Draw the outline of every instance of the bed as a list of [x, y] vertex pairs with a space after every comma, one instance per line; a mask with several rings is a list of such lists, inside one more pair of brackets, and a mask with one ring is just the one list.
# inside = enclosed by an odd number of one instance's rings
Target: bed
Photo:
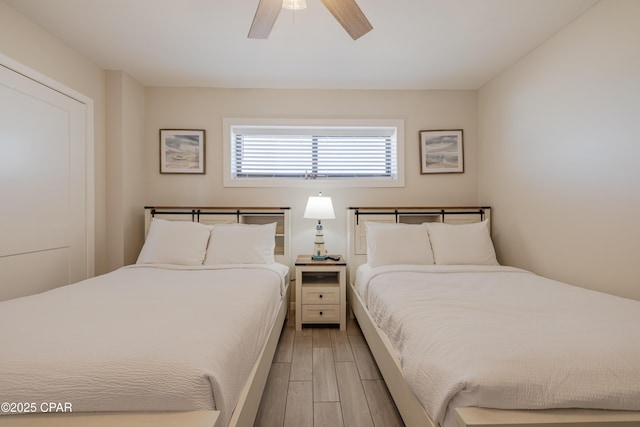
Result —
[[288, 210], [284, 208], [150, 208], [146, 210], [147, 238], [136, 263], [107, 274], [39, 294], [0, 303], [0, 322], [5, 326], [0, 351], [0, 392], [2, 404], [1, 425], [118, 425], [245, 426], [253, 423], [289, 304], [288, 267]]
[[535, 425], [640, 425], [640, 308], [640, 302], [579, 288], [541, 277], [527, 271], [498, 264], [490, 237], [490, 207], [465, 208], [353, 208], [349, 214], [349, 264], [350, 272], [349, 301], [404, 421], [408, 426]]

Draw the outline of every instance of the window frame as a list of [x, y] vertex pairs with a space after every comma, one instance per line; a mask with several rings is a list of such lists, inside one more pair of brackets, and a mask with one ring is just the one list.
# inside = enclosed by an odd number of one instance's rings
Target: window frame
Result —
[[[324, 187], [405, 187], [404, 168], [404, 119], [311, 119], [253, 118], [223, 118], [223, 187]], [[232, 171], [233, 142], [234, 134], [232, 128], [241, 126], [305, 127], [394, 127], [396, 131], [396, 148], [397, 174], [396, 178], [384, 177], [366, 177], [322, 178], [312, 179], [284, 177], [252, 177], [234, 178]]]

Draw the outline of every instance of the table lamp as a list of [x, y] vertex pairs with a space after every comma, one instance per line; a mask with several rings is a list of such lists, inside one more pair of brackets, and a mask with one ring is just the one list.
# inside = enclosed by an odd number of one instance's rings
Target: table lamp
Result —
[[304, 213], [304, 218], [317, 219], [314, 248], [312, 256], [312, 260], [327, 260], [327, 252], [324, 245], [323, 229], [321, 221], [323, 219], [335, 219], [335, 215], [331, 198], [322, 196], [322, 192], [317, 196], [309, 196], [307, 204]]

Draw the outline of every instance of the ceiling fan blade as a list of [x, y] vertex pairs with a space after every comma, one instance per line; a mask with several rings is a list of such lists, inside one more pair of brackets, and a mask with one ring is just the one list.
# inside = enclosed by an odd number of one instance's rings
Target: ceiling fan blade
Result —
[[282, 8], [282, 0], [260, 0], [247, 38], [258, 39], [267, 39]]
[[332, 14], [349, 34], [353, 40], [355, 40], [372, 30], [372, 26], [362, 11], [357, 4], [355, 0], [321, 0], [324, 5]]

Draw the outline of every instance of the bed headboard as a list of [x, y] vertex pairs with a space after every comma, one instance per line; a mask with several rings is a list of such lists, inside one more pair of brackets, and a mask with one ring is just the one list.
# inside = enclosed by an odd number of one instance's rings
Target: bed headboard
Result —
[[276, 222], [275, 248], [274, 253], [275, 261], [291, 267], [290, 240], [290, 207], [201, 207], [179, 206], [145, 206], [145, 237], [148, 232], [152, 218], [158, 218], [170, 220], [199, 222], [205, 224], [229, 224], [233, 223], [256, 224], [266, 224]]
[[418, 224], [428, 222], [441, 222], [453, 224], [459, 224], [479, 222], [488, 219], [490, 227], [491, 208], [485, 206], [477, 207], [349, 207], [347, 215], [348, 243], [348, 280], [353, 280], [357, 267], [367, 262], [367, 250], [365, 221], [371, 221], [393, 223]]

